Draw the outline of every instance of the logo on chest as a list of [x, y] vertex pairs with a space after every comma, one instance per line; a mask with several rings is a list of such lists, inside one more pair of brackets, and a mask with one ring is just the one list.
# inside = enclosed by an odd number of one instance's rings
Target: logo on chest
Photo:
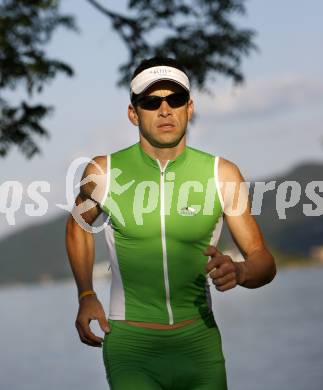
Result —
[[196, 215], [197, 211], [195, 208], [188, 206], [184, 207], [183, 207], [179, 210], [179, 214], [183, 216], [192, 216]]

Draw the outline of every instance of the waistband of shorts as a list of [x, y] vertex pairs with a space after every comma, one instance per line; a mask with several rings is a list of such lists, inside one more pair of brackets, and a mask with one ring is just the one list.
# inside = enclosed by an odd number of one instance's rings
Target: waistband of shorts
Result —
[[192, 322], [177, 328], [169, 329], [159, 329], [149, 328], [133, 325], [123, 321], [119, 320], [108, 319], [112, 332], [114, 328], [127, 330], [131, 332], [151, 335], [166, 336], [182, 334], [193, 331], [198, 329], [207, 328], [213, 328], [218, 326], [215, 321], [212, 312], [208, 316], [204, 317], [199, 317], [193, 320]]

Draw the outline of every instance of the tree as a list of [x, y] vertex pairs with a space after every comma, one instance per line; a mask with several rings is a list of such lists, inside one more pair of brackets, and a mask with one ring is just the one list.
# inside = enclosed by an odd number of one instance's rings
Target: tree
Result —
[[[222, 74], [233, 79], [235, 83], [240, 83], [244, 80], [240, 68], [242, 57], [249, 54], [252, 49], [256, 49], [253, 39], [256, 33], [249, 29], [238, 29], [229, 19], [235, 14], [245, 15], [246, 11], [243, 0], [129, 0], [128, 5], [129, 13], [133, 12], [133, 16], [125, 16], [111, 11], [106, 8], [97, 0], [85, 0], [111, 20], [113, 26], [123, 40], [129, 51], [129, 59], [127, 63], [121, 65], [119, 69], [121, 76], [118, 82], [119, 85], [128, 87], [132, 71], [140, 62], [143, 58], [158, 55], [165, 55], [175, 57], [184, 65], [188, 72], [193, 85], [204, 91], [208, 91], [207, 84], [209, 78], [214, 79], [216, 74]], [[156, 30], [164, 29], [163, 39], [152, 44], [151, 38]]]
[[[105, 7], [98, 0], [85, 0], [102, 14], [106, 16], [128, 49], [129, 57], [127, 62], [120, 65], [118, 85], [128, 87], [132, 72], [142, 59], [158, 55], [165, 55], [177, 58], [186, 68], [193, 86], [203, 91], [209, 91], [208, 84], [216, 79], [216, 75], [221, 74], [232, 79], [234, 83], [242, 83], [243, 75], [240, 69], [242, 58], [257, 48], [253, 42], [255, 32], [249, 29], [238, 28], [230, 19], [237, 14], [244, 15], [246, 11], [243, 0], [128, 0], [128, 15], [123, 15]], [[29, 93], [36, 89], [41, 89], [45, 81], [54, 78], [58, 70], [72, 76], [72, 68], [56, 60], [48, 60], [37, 47], [46, 45], [55, 29], [60, 25], [70, 28], [76, 28], [72, 17], [58, 15], [58, 1], [24, 1], [19, 2], [12, 0], [3, 0], [0, 21], [0, 89], [9, 86], [14, 89], [18, 81], [24, 80]], [[24, 101], [19, 109], [9, 107], [0, 97], [0, 107], [2, 114], [0, 121], [0, 154], [5, 155], [10, 144], [18, 144], [29, 157], [39, 151], [30, 133], [48, 134], [39, 121], [48, 113], [48, 109], [42, 106], [28, 107]], [[154, 33], [162, 30], [161, 40], [152, 41]], [[17, 65], [17, 71], [12, 73], [10, 64], [14, 61]], [[2, 62], [7, 63], [7, 73], [3, 72]], [[30, 38], [36, 39], [35, 46], [31, 46]], [[27, 36], [28, 45], [24, 42]], [[52, 21], [48, 25], [48, 18]], [[20, 52], [24, 53], [21, 59]], [[23, 62], [27, 59], [27, 65]]]
[[24, 100], [17, 106], [12, 105], [1, 96], [4, 89], [15, 90], [22, 84], [30, 96], [37, 92], [41, 92], [45, 84], [54, 79], [58, 72], [62, 72], [69, 76], [73, 74], [72, 68], [59, 60], [48, 58], [44, 51], [54, 32], [60, 25], [70, 29], [77, 29], [72, 16], [63, 16], [59, 14], [57, 1], [43, 0], [26, 0], [22, 1], [8, 0], [2, 0], [0, 4], [0, 113], [0, 156], [6, 156], [11, 146], [15, 144], [20, 148], [24, 155], [30, 158], [40, 151], [34, 138], [35, 135], [48, 136], [48, 131], [42, 126], [41, 121], [51, 112], [53, 108], [40, 104], [30, 105]]

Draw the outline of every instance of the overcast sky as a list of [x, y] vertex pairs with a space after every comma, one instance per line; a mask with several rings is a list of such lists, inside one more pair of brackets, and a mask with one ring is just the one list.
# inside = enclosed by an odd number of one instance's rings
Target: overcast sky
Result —
[[[286, 172], [295, 165], [305, 161], [323, 161], [323, 26], [322, 22], [323, 4], [321, 0], [304, 1], [252, 0], [247, 2], [248, 15], [239, 21], [240, 25], [257, 30], [256, 43], [261, 50], [244, 59], [242, 68], [247, 82], [242, 86], [234, 89], [230, 80], [220, 79], [210, 86], [215, 97], [192, 93], [198, 117], [196, 123], [189, 128], [188, 144], [216, 155], [220, 155], [236, 163], [246, 178], [260, 178]], [[65, 203], [65, 178], [68, 167], [74, 158], [82, 156], [92, 157], [97, 155], [110, 153], [138, 141], [137, 128], [131, 125], [127, 118], [128, 90], [116, 87], [117, 67], [127, 59], [127, 50], [111, 28], [108, 20], [84, 1], [78, 1], [78, 9], [73, 0], [65, 0], [62, 11], [76, 15], [82, 33], [78, 34], [62, 30], [57, 33], [49, 48], [50, 54], [71, 64], [77, 74], [71, 79], [61, 76], [55, 79], [35, 101], [39, 101], [55, 106], [55, 112], [45, 123], [51, 134], [50, 140], [41, 140], [42, 154], [28, 161], [14, 148], [6, 159], [1, 160], [0, 183], [15, 179], [23, 185], [24, 193], [20, 210], [15, 214], [15, 226], [9, 226], [4, 214], [0, 214], [0, 238], [28, 224], [41, 222], [62, 211], [55, 204]], [[51, 192], [44, 194], [49, 204], [48, 212], [42, 217], [26, 217], [24, 205], [29, 202], [26, 188], [35, 180], [49, 182]], [[102, 1], [117, 10], [124, 6], [124, 1]], [[20, 99], [22, 95], [18, 91], [11, 99]]]

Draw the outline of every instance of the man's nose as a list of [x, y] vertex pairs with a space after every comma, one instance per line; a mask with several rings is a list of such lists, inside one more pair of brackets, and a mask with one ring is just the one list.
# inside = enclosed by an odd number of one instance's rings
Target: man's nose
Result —
[[163, 100], [161, 103], [159, 110], [160, 115], [165, 116], [169, 115], [171, 111], [171, 107], [169, 105], [166, 100]]

